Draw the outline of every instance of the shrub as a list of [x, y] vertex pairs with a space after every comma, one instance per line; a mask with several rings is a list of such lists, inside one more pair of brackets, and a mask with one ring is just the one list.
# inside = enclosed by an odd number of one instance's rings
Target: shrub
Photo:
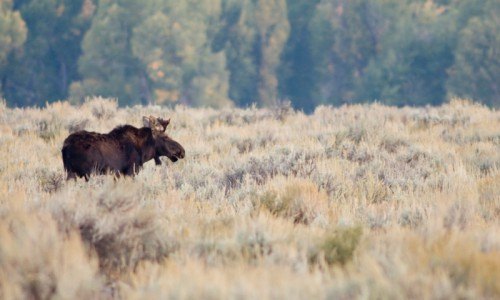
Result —
[[118, 103], [116, 99], [106, 99], [99, 97], [93, 98], [87, 98], [82, 106], [82, 109], [89, 109], [93, 116], [98, 119], [109, 119], [113, 117], [116, 113], [118, 107]]
[[107, 274], [128, 270], [135, 268], [139, 262], [146, 260], [151, 261], [159, 261], [177, 249], [178, 243], [168, 236], [161, 225], [162, 219], [157, 212], [141, 205], [140, 195], [142, 194], [138, 186], [125, 182], [112, 183], [108, 182], [89, 195], [78, 194], [69, 196], [76, 198], [71, 201], [61, 198], [52, 205], [52, 213], [59, 222], [59, 226], [65, 231], [75, 228], [80, 232], [83, 241], [98, 253], [100, 269]]
[[51, 193], [55, 192], [61, 189], [64, 184], [64, 177], [63, 173], [59, 172], [50, 171], [45, 169], [42, 169], [38, 171], [36, 175], [39, 179], [40, 184], [41, 188], [44, 192]]
[[282, 183], [282, 179], [278, 178], [275, 182], [280, 188], [273, 187], [271, 181], [271, 188], [265, 191], [258, 200], [258, 207], [265, 209], [272, 213], [273, 215], [292, 220], [296, 224], [298, 223], [309, 224], [318, 216], [318, 212], [326, 207], [327, 203], [327, 198], [325, 193], [319, 190], [316, 185], [309, 181], [295, 179], [291, 179]]
[[361, 226], [356, 226], [354, 227], [340, 227], [325, 235], [312, 251], [309, 255], [312, 263], [318, 262], [319, 258], [323, 257], [325, 261], [328, 265], [342, 264], [343, 265], [352, 260], [355, 251], [361, 239], [363, 231]]
[[49, 216], [41, 214], [10, 213], [7, 218], [3, 217], [0, 223], [0, 299], [44, 299], [59, 298], [68, 299], [75, 298], [82, 299], [96, 298], [101, 289], [102, 283], [97, 273], [97, 263], [86, 251], [77, 234], [71, 232], [67, 235], [61, 234], [57, 229], [56, 222]]
[[68, 122], [68, 124], [66, 127], [68, 131], [70, 134], [78, 131], [85, 130], [89, 124], [90, 120], [87, 118], [76, 118], [78, 119], [74, 119]]
[[385, 136], [382, 140], [380, 144], [380, 147], [390, 153], [396, 153], [400, 148], [409, 146], [409, 142], [404, 139], [397, 137], [389, 136]]
[[244, 258], [249, 261], [254, 261], [258, 259], [271, 254], [273, 250], [272, 244], [270, 240], [267, 236], [265, 232], [258, 228], [253, 229], [255, 230], [248, 230], [241, 232], [239, 232], [236, 238], [238, 244], [240, 248], [241, 253]]
[[45, 118], [42, 118], [37, 121], [36, 120], [35, 128], [37, 135], [45, 141], [47, 142], [55, 138], [60, 132], [62, 128], [62, 124], [58, 121], [53, 118], [49, 119]]

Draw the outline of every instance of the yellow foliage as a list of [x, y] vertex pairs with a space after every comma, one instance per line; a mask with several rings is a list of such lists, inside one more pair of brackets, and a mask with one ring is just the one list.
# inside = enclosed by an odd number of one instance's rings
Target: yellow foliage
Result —
[[161, 104], [172, 103], [178, 101], [180, 94], [179, 90], [174, 90], [156, 89], [155, 91], [155, 95], [156, 103]]

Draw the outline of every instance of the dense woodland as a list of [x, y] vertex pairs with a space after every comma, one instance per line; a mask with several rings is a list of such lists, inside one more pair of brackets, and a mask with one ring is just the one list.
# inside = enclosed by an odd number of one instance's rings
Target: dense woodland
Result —
[[500, 43], [499, 32], [500, 0], [200, 0], [148, 0], [0, 0], [0, 95], [11, 106], [38, 106], [65, 98], [77, 104], [92, 94], [117, 98], [120, 105], [151, 104], [171, 105], [177, 103], [195, 106], [220, 107], [234, 105], [245, 107], [255, 103], [260, 106], [272, 106], [282, 101], [290, 100], [293, 106], [306, 112], [321, 104], [339, 104], [377, 101], [391, 105], [438, 105], [455, 96], [470, 98], [493, 107], [500, 107]]

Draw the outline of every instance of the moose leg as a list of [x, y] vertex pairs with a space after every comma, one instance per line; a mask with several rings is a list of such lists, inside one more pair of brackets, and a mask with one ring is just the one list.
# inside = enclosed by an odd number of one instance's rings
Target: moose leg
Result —
[[69, 171], [67, 172], [67, 176], [66, 180], [70, 180], [72, 179], [76, 181], [77, 181], [77, 177], [75, 173], [71, 171]]
[[121, 171], [121, 175], [122, 174], [126, 176], [130, 176], [133, 177], [138, 173], [141, 168], [141, 166], [137, 164], [134, 164], [130, 166], [125, 168]]
[[156, 165], [161, 165], [162, 163], [159, 157], [157, 156], [155, 156], [154, 159]]
[[119, 175], [119, 176], [123, 174], [123, 175], [128, 176], [134, 176], [134, 171], [133, 167], [129, 167], [122, 170], [122, 171], [118, 173]]

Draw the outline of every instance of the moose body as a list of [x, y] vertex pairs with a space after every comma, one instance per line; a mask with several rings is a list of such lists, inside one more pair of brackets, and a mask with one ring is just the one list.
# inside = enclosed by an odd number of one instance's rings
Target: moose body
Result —
[[170, 122], [160, 119], [153, 119], [149, 117], [147, 123], [150, 127], [137, 128], [130, 125], [119, 126], [106, 134], [84, 131], [79, 131], [71, 134], [65, 139], [62, 150], [63, 165], [68, 175], [67, 179], [76, 179], [76, 177], [84, 177], [87, 181], [91, 173], [101, 174], [110, 173], [133, 176], [140, 170], [145, 162], [154, 159], [157, 164], [161, 164], [159, 157], [166, 156], [173, 162], [183, 158], [185, 154], [184, 149], [180, 144], [163, 133]]

